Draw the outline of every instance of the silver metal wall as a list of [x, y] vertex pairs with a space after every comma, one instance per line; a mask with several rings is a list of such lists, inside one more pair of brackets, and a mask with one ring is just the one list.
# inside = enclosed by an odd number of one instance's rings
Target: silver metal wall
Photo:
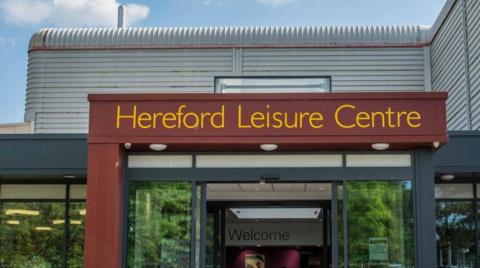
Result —
[[332, 76], [332, 91], [376, 91], [380, 90], [405, 91], [422, 91], [426, 90], [425, 73], [425, 48], [418, 47], [339, 48], [229, 48], [207, 49], [129, 49], [107, 50], [103, 49], [75, 50], [37, 50], [29, 52], [26, 110], [26, 121], [35, 120], [35, 133], [86, 133], [88, 126], [88, 93], [134, 93], [157, 92], [214, 92], [214, 76], [244, 75], [249, 76], [311, 75]]
[[480, 130], [480, 1], [476, 0], [468, 0], [466, 3], [467, 29], [468, 45], [468, 58], [469, 80], [471, 99], [471, 111], [472, 129], [476, 130]]
[[447, 104], [447, 114], [448, 126], [450, 130], [480, 130], [480, 73], [479, 68], [480, 22], [480, 2], [477, 0], [449, 0], [446, 5], [452, 7], [445, 11], [445, 18], [440, 21], [438, 30], [433, 38], [431, 45], [431, 71], [432, 89], [440, 91], [449, 91], [449, 98]]

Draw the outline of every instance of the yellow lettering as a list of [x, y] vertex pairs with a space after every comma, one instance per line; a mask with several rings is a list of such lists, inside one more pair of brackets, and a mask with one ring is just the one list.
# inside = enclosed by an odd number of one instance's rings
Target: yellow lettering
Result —
[[[215, 128], [224, 128], [225, 120], [225, 116], [224, 105], [221, 106], [221, 111], [213, 113], [210, 119], [211, 125]], [[215, 118], [219, 118], [220, 122], [221, 123], [215, 122]]]
[[136, 129], [136, 113], [137, 109], [136, 105], [133, 105], [133, 114], [129, 115], [121, 115], [121, 109], [120, 105], [117, 105], [116, 123], [116, 127], [117, 129], [120, 128], [120, 119], [131, 119], [132, 121], [132, 128]]
[[[309, 119], [309, 123], [310, 127], [317, 129], [324, 127], [322, 122], [324, 119], [322, 114], [318, 112], [314, 112], [310, 114]], [[318, 124], [315, 123], [317, 122]]]
[[335, 120], [337, 124], [338, 125], [343, 128], [354, 128], [355, 126], [355, 124], [347, 125], [343, 123], [342, 122], [340, 119], [340, 113], [342, 110], [347, 108], [355, 110], [353, 109], [357, 108], [353, 105], [348, 104], [344, 104], [337, 108], [337, 109], [335, 113]]
[[362, 121], [370, 121], [370, 117], [368, 113], [364, 112], [359, 112], [356, 116], [356, 124], [361, 128], [366, 128], [370, 127], [370, 123], [362, 124], [361, 120]]
[[177, 125], [174, 121], [173, 124], [169, 124], [169, 122], [178, 120], [177, 119], [176, 116], [174, 113], [168, 112], [170, 113], [166, 113], [163, 115], [162, 122], [163, 126], [168, 129], [172, 129], [176, 127]]
[[381, 121], [381, 126], [382, 128], [385, 127], [385, 117], [384, 113], [377, 111], [378, 112], [373, 112], [372, 115], [372, 127], [375, 127], [376, 118], [379, 117], [380, 117]]
[[[259, 112], [256, 112], [252, 114], [251, 119], [251, 125], [255, 128], [260, 128], [264, 127], [265, 123], [263, 123], [265, 120], [265, 115], [263, 113]], [[262, 123], [257, 123], [257, 122], [261, 122]]]
[[242, 105], [238, 105], [237, 107], [238, 119], [238, 127], [241, 128], [251, 128], [251, 126], [249, 125], [243, 125], [242, 120]]
[[279, 118], [277, 118], [283, 114], [279, 112], [274, 112], [272, 116], [274, 122], [272, 126], [277, 129], [283, 127], [283, 121]]
[[422, 125], [421, 122], [413, 123], [412, 124], [412, 120], [417, 120], [417, 121], [421, 120], [421, 114], [416, 111], [411, 111], [407, 116], [407, 123], [410, 127], [414, 128], [418, 128]]
[[[151, 120], [152, 118], [150, 113], [147, 113], [143, 112], [145, 113], [140, 113], [137, 120], [138, 120], [138, 125], [143, 129], [152, 127], [151, 126]], [[144, 125], [143, 121], [147, 121], [148, 122]]]
[[[199, 118], [197, 114], [193, 112], [188, 112], [190, 113], [186, 113], [183, 119], [183, 123], [185, 127], [190, 129], [194, 128], [198, 128], [199, 122]], [[188, 124], [188, 119], [189, 117], [193, 117], [194, 119], [194, 123], [192, 124]]]

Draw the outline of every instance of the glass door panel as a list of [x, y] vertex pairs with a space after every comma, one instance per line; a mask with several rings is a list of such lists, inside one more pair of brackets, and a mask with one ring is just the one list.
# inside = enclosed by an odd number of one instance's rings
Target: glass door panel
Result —
[[190, 267], [191, 257], [191, 238], [192, 218], [191, 214], [192, 206], [192, 184], [189, 182], [132, 182], [129, 186], [129, 212], [128, 219], [129, 223], [128, 230], [128, 256], [127, 263], [128, 267], [158, 267], [181, 268]]
[[[356, 181], [345, 183], [342, 191], [344, 199], [339, 207], [339, 219], [343, 218], [343, 225], [339, 228], [347, 231], [339, 231], [339, 237], [344, 238], [343, 245], [339, 243], [340, 253], [344, 254], [345, 263], [348, 263], [348, 267], [368, 267], [372, 268], [395, 267], [414, 267], [413, 211], [413, 199], [411, 181]], [[343, 256], [339, 256], [340, 263]]]

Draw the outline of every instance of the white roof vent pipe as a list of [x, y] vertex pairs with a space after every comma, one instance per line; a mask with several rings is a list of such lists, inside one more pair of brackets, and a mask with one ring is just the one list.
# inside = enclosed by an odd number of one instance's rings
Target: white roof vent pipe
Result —
[[123, 5], [119, 5], [118, 10], [118, 15], [117, 28], [125, 28], [125, 11], [126, 7]]

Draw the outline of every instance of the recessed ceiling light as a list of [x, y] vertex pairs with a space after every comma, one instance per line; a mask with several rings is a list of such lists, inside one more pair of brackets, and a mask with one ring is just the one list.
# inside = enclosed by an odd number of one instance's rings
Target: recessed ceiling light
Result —
[[276, 144], [261, 144], [260, 147], [262, 150], [267, 151], [273, 151], [277, 149], [278, 147], [278, 145]]
[[289, 219], [318, 219], [318, 217], [321, 213], [321, 208], [230, 208], [230, 211], [234, 213], [237, 218], [241, 220], [261, 220], [268, 219], [272, 220]]
[[162, 151], [166, 149], [167, 147], [167, 145], [165, 144], [150, 144], [149, 147], [151, 150], [156, 151]]
[[370, 146], [375, 150], [381, 151], [383, 150], [387, 150], [390, 146], [390, 144], [386, 143], [375, 143]]
[[449, 181], [454, 179], [455, 177], [455, 175], [451, 174], [444, 174], [440, 176], [441, 179], [445, 181]]

